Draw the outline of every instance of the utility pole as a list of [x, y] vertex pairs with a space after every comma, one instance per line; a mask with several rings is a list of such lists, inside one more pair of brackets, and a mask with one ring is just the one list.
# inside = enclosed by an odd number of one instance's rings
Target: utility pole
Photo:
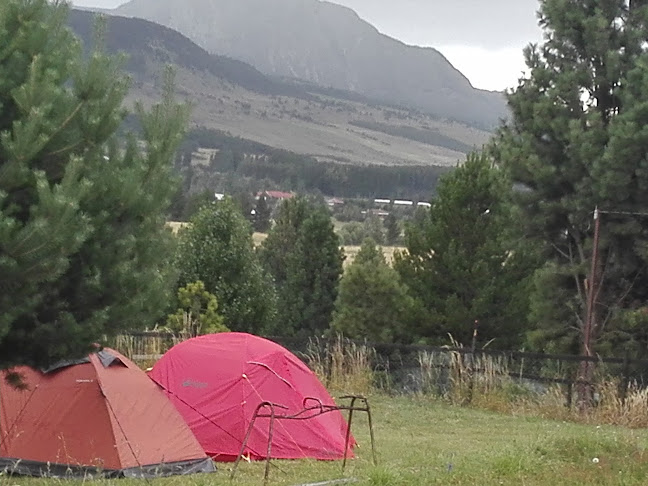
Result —
[[[589, 357], [593, 356], [592, 347], [592, 333], [597, 324], [596, 319], [596, 311], [595, 307], [596, 303], [597, 288], [599, 284], [597, 281], [599, 250], [600, 228], [600, 219], [601, 213], [597, 206], [594, 211], [594, 234], [590, 274], [587, 282], [588, 286], [586, 311], [582, 342], [583, 346], [583, 353], [585, 357]], [[591, 403], [592, 397], [592, 362], [588, 360], [581, 362], [580, 368], [578, 389], [579, 393], [578, 401], [581, 409], [588, 407]]]
[[596, 289], [598, 285], [597, 279], [599, 246], [600, 228], [600, 213], [597, 206], [594, 211], [594, 232], [593, 247], [591, 261], [591, 269], [588, 281], [587, 307], [583, 341], [585, 356], [592, 356], [591, 343], [592, 328], [596, 326], [595, 308]]

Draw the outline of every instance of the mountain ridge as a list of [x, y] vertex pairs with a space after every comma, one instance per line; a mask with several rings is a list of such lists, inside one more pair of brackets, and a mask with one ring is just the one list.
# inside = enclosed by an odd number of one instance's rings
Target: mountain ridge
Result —
[[411, 46], [381, 33], [374, 26], [360, 18], [352, 9], [321, 0], [273, 0], [271, 8], [266, 0], [184, 0], [182, 9], [174, 8], [171, 0], [132, 0], [108, 13], [147, 19], [177, 30], [211, 53], [224, 55], [247, 62], [265, 74], [308, 81], [323, 86], [355, 92], [374, 100], [420, 110], [435, 116], [458, 120], [478, 127], [492, 129], [508, 114], [502, 93], [476, 89], [464, 75], [452, 65], [442, 53], [431, 47]]
[[[106, 16], [104, 43], [108, 53], [125, 52], [128, 58], [125, 66], [133, 80], [128, 102], [141, 101], [149, 105], [159, 101], [162, 92], [160, 80], [167, 65], [174, 64], [176, 73], [176, 93], [193, 105], [191, 126], [217, 130], [269, 146], [312, 157], [318, 161], [373, 165], [424, 165], [453, 166], [472, 148], [479, 148], [491, 134], [458, 123], [439, 120], [420, 113], [366, 102], [361, 96], [346, 93], [340, 98], [322, 88], [314, 89], [306, 84], [287, 84], [267, 76], [243, 62], [210, 54], [178, 32], [142, 19]], [[94, 12], [74, 10], [70, 12], [69, 25], [80, 36], [87, 52], [93, 41]]]

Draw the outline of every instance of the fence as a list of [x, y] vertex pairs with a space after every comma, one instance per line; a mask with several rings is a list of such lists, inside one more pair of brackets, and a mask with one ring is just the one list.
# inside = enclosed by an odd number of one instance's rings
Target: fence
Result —
[[[551, 386], [559, 386], [564, 394], [565, 403], [568, 407], [573, 403], [577, 385], [583, 382], [578, 379], [580, 364], [588, 361], [594, 363], [595, 371], [591, 385], [595, 391], [598, 384], [612, 380], [617, 383], [619, 390], [618, 396], [623, 400], [630, 385], [640, 388], [648, 387], [648, 360], [608, 357], [587, 357], [581, 356], [481, 349], [472, 350], [468, 348], [388, 344], [373, 344], [343, 339], [324, 339], [272, 337], [270, 339], [286, 347], [317, 370], [329, 384], [335, 378], [336, 366], [340, 364], [339, 356], [347, 354], [365, 354], [359, 360], [371, 368], [375, 387], [395, 393], [419, 393], [432, 392], [446, 395], [456, 386], [469, 387], [469, 397], [475, 384], [483, 387], [503, 379], [533, 391], [541, 392]], [[180, 340], [174, 334], [155, 332], [145, 332], [118, 336], [112, 345], [136, 361], [152, 362]]]
[[[624, 400], [630, 386], [641, 388], [648, 388], [648, 360], [632, 359], [628, 356], [622, 357], [588, 357], [584, 356], [476, 349], [458, 347], [361, 343], [343, 340], [343, 345], [355, 345], [364, 344], [372, 349], [374, 370], [378, 386], [394, 392], [407, 393], [434, 392], [440, 394], [448, 394], [453, 387], [462, 386], [472, 388], [476, 383], [483, 387], [495, 386], [497, 381], [503, 379], [521, 386], [530, 391], [542, 392], [551, 386], [560, 386], [564, 394], [566, 406], [571, 406], [574, 402], [578, 384], [592, 385], [595, 401], [598, 395], [597, 388], [600, 383], [615, 381], [619, 387], [618, 396]], [[313, 341], [290, 338], [272, 338], [302, 357], [312, 354]], [[594, 363], [594, 372], [591, 383], [579, 380], [580, 365], [584, 362]], [[315, 344], [320, 347], [322, 353], [331, 348], [333, 342], [326, 340], [314, 340]], [[327, 370], [326, 377], [330, 376], [331, 371]]]

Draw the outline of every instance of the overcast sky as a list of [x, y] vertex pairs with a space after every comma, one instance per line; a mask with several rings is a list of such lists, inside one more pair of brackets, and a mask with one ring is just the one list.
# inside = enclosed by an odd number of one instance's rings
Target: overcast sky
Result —
[[[524, 67], [522, 50], [528, 43], [541, 41], [541, 33], [537, 25], [538, 0], [331, 0], [336, 3], [352, 8], [362, 17], [384, 33], [412, 45], [431, 46], [437, 48], [477, 87], [485, 89], [502, 89], [514, 86]], [[71, 0], [77, 5], [111, 8], [123, 4], [125, 0]]]

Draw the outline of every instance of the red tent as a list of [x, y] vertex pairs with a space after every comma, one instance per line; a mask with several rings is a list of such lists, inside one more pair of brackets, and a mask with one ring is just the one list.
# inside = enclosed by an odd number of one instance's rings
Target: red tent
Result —
[[143, 477], [213, 471], [213, 465], [180, 415], [164, 394], [137, 366], [115, 351], [105, 349], [82, 360], [60, 364], [45, 372], [23, 367], [12, 369], [22, 375], [23, 388], [18, 389], [7, 384], [4, 373], [0, 373], [0, 471], [23, 475], [84, 477], [99, 474], [110, 477]]
[[[334, 401], [312, 371], [292, 353], [274, 342], [244, 333], [222, 333], [202, 336], [185, 341], [173, 347], [155, 364], [149, 376], [163, 388], [185, 419], [207, 453], [218, 461], [231, 461], [236, 459], [256, 408], [263, 400], [289, 407], [285, 410], [277, 409], [277, 413], [294, 414], [303, 409], [304, 397], [318, 398], [324, 405], [335, 405]], [[341, 459], [344, 454], [346, 422], [339, 410], [334, 411], [305, 420], [279, 420], [275, 422], [271, 454], [273, 458], [288, 459], [307, 458], [324, 459]], [[252, 459], [266, 458], [269, 419], [257, 419], [244, 454]], [[350, 449], [347, 456], [353, 457]]]

